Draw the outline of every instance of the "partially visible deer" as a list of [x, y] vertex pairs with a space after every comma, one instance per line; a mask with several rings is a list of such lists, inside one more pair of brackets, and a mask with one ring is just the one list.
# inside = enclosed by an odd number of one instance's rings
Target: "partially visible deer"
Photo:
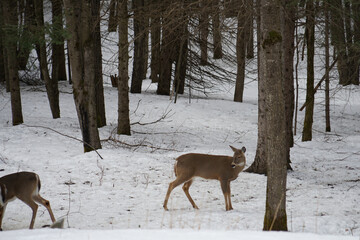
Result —
[[39, 177], [36, 173], [28, 172], [19, 172], [4, 176], [0, 178], [0, 223], [0, 231], [2, 230], [1, 227], [4, 214], [7, 203], [18, 198], [26, 204], [31, 208], [33, 212], [32, 217], [29, 228], [32, 229], [33, 228], [37, 212], [38, 206], [35, 202], [43, 205], [48, 211], [50, 215], [51, 219], [54, 224], [55, 220], [49, 201], [41, 197], [39, 193], [41, 186]]
[[184, 183], [183, 189], [194, 209], [199, 209], [189, 194], [189, 189], [193, 181], [193, 177], [201, 177], [207, 179], [215, 179], [220, 181], [223, 194], [225, 199], [226, 211], [232, 210], [230, 186], [230, 182], [236, 179], [245, 166], [246, 160], [244, 153], [246, 152], [246, 148], [238, 149], [230, 146], [234, 153], [233, 156], [224, 156], [203, 154], [191, 153], [182, 155], [176, 159], [177, 161], [174, 167], [175, 174], [177, 178], [172, 182], [169, 185], [163, 206], [165, 210], [168, 210], [167, 206], [168, 200], [172, 190], [179, 185]]

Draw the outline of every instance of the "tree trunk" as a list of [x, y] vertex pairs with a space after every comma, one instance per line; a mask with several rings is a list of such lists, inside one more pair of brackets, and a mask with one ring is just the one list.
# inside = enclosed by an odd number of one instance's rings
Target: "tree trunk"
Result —
[[112, 0], [110, 1], [109, 12], [108, 30], [108, 32], [116, 32], [117, 24], [117, 0]]
[[46, 46], [45, 37], [43, 32], [44, 30], [43, 7], [43, 0], [35, 0], [34, 3], [35, 9], [35, 13], [37, 26], [40, 32], [40, 40], [39, 45], [40, 49], [40, 66], [42, 74], [44, 78], [48, 98], [50, 105], [52, 116], [55, 119], [60, 117], [59, 97], [58, 84], [57, 79], [50, 79], [49, 72], [47, 66], [47, 59]]
[[348, 74], [347, 69], [348, 71], [348, 66], [347, 59], [348, 59], [346, 47], [345, 32], [343, 14], [342, 15], [343, 9], [342, 0], [329, 0], [330, 13], [331, 21], [330, 27], [332, 44], [334, 45], [338, 59], [337, 63], [339, 75], [339, 84], [345, 85], [349, 84]]
[[145, 33], [144, 10], [144, 0], [133, 0], [134, 20], [134, 53], [133, 68], [131, 86], [131, 93], [141, 93], [142, 82], [144, 75], [145, 56], [144, 55], [145, 42], [146, 38]]
[[[262, 72], [259, 71], [260, 67], [261, 58], [262, 56], [258, 54], [258, 129], [257, 145], [256, 154], [254, 160], [252, 164], [249, 168], [244, 171], [248, 172], [262, 174], [267, 174], [267, 164], [265, 152], [266, 152], [265, 148], [266, 144], [266, 133], [265, 110], [265, 92], [266, 94], [264, 75], [263, 77]], [[261, 22], [260, 6], [261, 0], [256, 0], [256, 5], [257, 19], [256, 17], [257, 25], [257, 45], [258, 53], [260, 52], [260, 20]]]
[[3, 12], [2, 15], [4, 18], [4, 26], [6, 26], [4, 30], [5, 39], [4, 44], [6, 50], [7, 66], [5, 66], [8, 70], [9, 84], [11, 96], [12, 123], [14, 126], [23, 123], [23, 119], [21, 103], [21, 99], [19, 81], [18, 74], [17, 51], [17, 41], [18, 37], [17, 35], [18, 31], [17, 26], [18, 22], [17, 7], [17, 1], [10, 0], [2, 1]]
[[288, 169], [291, 169], [290, 162], [290, 148], [293, 147], [294, 142], [293, 139], [293, 125], [294, 105], [295, 107], [294, 98], [294, 78], [293, 74], [294, 70], [293, 66], [294, 60], [294, 52], [295, 48], [294, 44], [295, 32], [295, 26], [297, 7], [297, 2], [283, 0], [285, 19], [282, 23], [283, 47], [283, 76], [285, 104], [286, 123], [287, 149], [287, 155]]
[[286, 160], [286, 129], [285, 102], [283, 92], [282, 63], [282, 43], [281, 24], [283, 20], [282, 7], [280, 2], [276, 0], [261, 0], [261, 16], [260, 28], [261, 32], [260, 47], [260, 53], [261, 57], [260, 64], [260, 71], [264, 81], [266, 91], [265, 98], [266, 106], [265, 110], [266, 132], [267, 139], [266, 143], [267, 177], [266, 210], [264, 220], [264, 230], [269, 231], [287, 231], [286, 198], [287, 158]]
[[142, 72], [143, 75], [141, 77], [142, 79], [146, 79], [147, 78], [148, 62], [149, 64], [148, 58], [149, 60], [149, 33], [150, 29], [149, 24], [150, 24], [149, 9], [149, 5], [148, 0], [144, 0], [143, 20], [144, 28], [144, 40], [143, 53], [142, 55], [144, 59], [144, 63], [143, 66], [144, 68]]
[[330, 56], [329, 51], [329, 16], [328, 5], [327, 1], [324, 1], [325, 9], [324, 8], [325, 22], [325, 72], [325, 113], [326, 129], [325, 127], [326, 132], [331, 132], [330, 119], [330, 91], [329, 87], [330, 89], [329, 66], [329, 60]]
[[118, 82], [118, 119], [117, 134], [131, 135], [130, 129], [129, 110], [129, 98], [128, 75], [128, 62], [129, 58], [128, 45], [128, 19], [127, 0], [118, 0], [117, 6], [118, 18], [119, 45], [119, 61], [118, 69], [119, 73]]
[[100, 0], [92, 0], [92, 13], [93, 23], [95, 24], [95, 28], [92, 32], [94, 43], [94, 50], [93, 48], [95, 59], [95, 85], [96, 105], [97, 123], [97, 127], [101, 127], [106, 126], [105, 102], [104, 97], [103, 79], [102, 68], [102, 53], [101, 46], [100, 17]]
[[52, 6], [52, 21], [53, 27], [52, 60], [52, 79], [56, 81], [66, 80], [67, 78], [66, 74], [65, 55], [64, 44], [63, 31], [64, 31], [63, 27], [62, 0], [51, 0]]
[[213, 58], [216, 59], [221, 59], [223, 55], [222, 50], [222, 44], [221, 40], [222, 36], [221, 34], [220, 15], [219, 0], [212, 0], [212, 14], [213, 34], [213, 41], [214, 49]]
[[246, 50], [247, 46], [247, 38], [245, 30], [248, 24], [247, 20], [248, 18], [245, 4], [245, 0], [241, 0], [243, 1], [240, 1], [240, 7], [238, 15], [237, 36], [236, 46], [237, 66], [237, 73], [235, 89], [234, 97], [234, 101], [237, 102], [242, 102], [243, 100], [243, 96], [245, 77]]
[[200, 50], [201, 54], [200, 59], [200, 65], [204, 65], [203, 66], [208, 64], [208, 52], [207, 54], [208, 46], [208, 41], [207, 41], [209, 33], [209, 6], [210, 6], [207, 0], [201, 0], [200, 3], [200, 12], [199, 23], [200, 43]]
[[183, 15], [183, 18], [180, 18], [180, 22], [182, 22], [179, 36], [180, 40], [179, 52], [178, 56], [176, 60], [175, 68], [175, 72], [174, 83], [176, 96], [177, 98], [177, 94], [182, 94], [184, 93], [185, 81], [187, 64], [188, 44], [189, 35], [188, 26], [188, 17], [186, 13], [186, 4], [185, 7], [181, 14]]
[[0, 3], [0, 42], [0, 84], [6, 84], [6, 75], [5, 70], [7, 67], [5, 60], [5, 56], [4, 37], [3, 25], [4, 27], [3, 20], [3, 4], [1, 0]]
[[84, 151], [87, 152], [101, 148], [100, 140], [97, 126], [96, 115], [95, 88], [95, 64], [94, 43], [93, 34], [91, 30], [95, 30], [95, 24], [92, 17], [91, 10], [92, 7], [91, 0], [64, 0], [67, 26], [71, 35], [69, 42], [71, 64], [73, 85], [74, 99], [84, 144]]
[[34, 0], [27, 0], [24, 7], [25, 7], [24, 14], [24, 18], [22, 29], [19, 43], [18, 56], [18, 62], [19, 70], [26, 70], [26, 67], [32, 47], [33, 43], [33, 39], [32, 35], [36, 34], [36, 22], [34, 4]]
[[254, 1], [252, 0], [248, 0], [247, 3], [247, 8], [248, 20], [247, 33], [248, 35], [247, 40], [248, 38], [247, 47], [247, 56], [246, 54], [247, 59], [251, 59], [254, 58], [254, 29], [253, 25], [254, 19]]
[[307, 85], [306, 102], [309, 102], [306, 106], [305, 116], [302, 137], [302, 141], [311, 141], [312, 139], [313, 109], [314, 111], [314, 51], [315, 29], [315, 12], [313, 0], [307, 0], [306, 7], [306, 29], [305, 36], [306, 34], [307, 54]]
[[151, 32], [151, 61], [150, 65], [151, 71], [151, 75], [150, 77], [153, 83], [157, 82], [159, 81], [160, 67], [160, 48], [161, 38], [160, 40], [161, 32], [160, 12], [159, 9], [159, 0], [152, 0], [150, 4], [150, 8], [151, 20], [150, 24]]
[[176, 56], [176, 47], [175, 40], [178, 36], [174, 33], [174, 14], [170, 15], [166, 14], [168, 12], [175, 11], [174, 7], [176, 5], [169, 2], [163, 3], [166, 8], [163, 12], [162, 27], [162, 35], [161, 50], [160, 69], [160, 73], [157, 91], [157, 95], [170, 95], [170, 88], [171, 78], [172, 64], [174, 60], [174, 56]]
[[360, 59], [360, 2], [357, 0], [352, 0], [352, 11], [353, 15], [354, 39], [354, 46], [351, 52], [353, 52], [354, 60], [354, 76], [352, 79], [352, 84], [357, 85], [359, 85], [360, 75], [359, 77]]
[[0, 40], [1, 42], [0, 57], [3, 61], [2, 70], [3, 68], [3, 74], [1, 74], [1, 78], [0, 82], [3, 82], [6, 87], [6, 92], [10, 92], [10, 87], [8, 63], [7, 53], [6, 48], [7, 50], [6, 39], [6, 35], [4, 25], [4, 19], [5, 15], [3, 14], [4, 12], [4, 8], [5, 4], [1, 1], [0, 2]]

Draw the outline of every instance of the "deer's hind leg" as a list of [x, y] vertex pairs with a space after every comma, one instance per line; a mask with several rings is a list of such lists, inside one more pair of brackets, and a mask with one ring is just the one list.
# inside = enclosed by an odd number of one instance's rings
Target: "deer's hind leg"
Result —
[[38, 203], [44, 206], [48, 211], [50, 215], [51, 219], [53, 223], [55, 222], [55, 218], [51, 208], [50, 206], [50, 202], [47, 200], [43, 198], [39, 195], [35, 195], [34, 197], [33, 195], [33, 200]]
[[193, 208], [198, 209], [199, 209], [193, 200], [189, 193], [189, 189], [193, 181], [193, 179], [190, 180], [184, 183], [183, 187], [182, 187], [186, 195], [193, 207]]
[[168, 188], [166, 196], [164, 202], [163, 206], [165, 210], [168, 210], [167, 206], [168, 200], [170, 196], [172, 190], [176, 187], [185, 182], [189, 180], [189, 178], [187, 177], [178, 176], [174, 181], [170, 183]]

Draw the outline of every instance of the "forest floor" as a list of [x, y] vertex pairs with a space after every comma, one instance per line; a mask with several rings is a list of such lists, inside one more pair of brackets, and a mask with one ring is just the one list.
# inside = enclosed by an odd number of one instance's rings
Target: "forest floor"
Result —
[[[193, 92], [190, 104], [187, 93], [179, 98], [175, 105], [168, 97], [155, 95], [156, 86], [146, 79], [143, 86], [144, 94], [130, 94], [130, 104], [132, 136], [116, 136], [117, 112], [117, 90], [105, 82], [107, 126], [100, 129], [103, 149], [97, 151], [102, 158], [95, 152], [83, 153], [82, 143], [72, 138], [82, 139], [70, 86], [64, 82], [60, 83], [61, 119], [52, 119], [44, 86], [22, 86], [21, 90], [24, 124], [12, 127], [10, 96], [4, 89], [0, 89], [0, 175], [21, 171], [34, 171], [40, 175], [42, 182], [41, 195], [50, 201], [56, 218], [65, 218], [65, 226], [68, 230], [47, 230], [23, 231], [30, 225], [31, 209], [18, 200], [8, 204], [3, 221], [3, 231], [0, 235], [0, 239], [46, 239], [116, 239], [120, 234], [126, 239], [180, 238], [186, 237], [194, 239], [218, 239], [219, 235], [238, 239], [239, 234], [250, 239], [359, 239], [360, 231], [360, 90], [356, 87], [337, 88], [332, 90], [331, 109], [332, 132], [325, 133], [324, 105], [320, 90], [314, 114], [313, 141], [301, 142], [303, 112], [299, 113], [294, 147], [290, 150], [293, 170], [288, 172], [287, 187], [287, 206], [288, 226], [291, 236], [261, 233], [265, 208], [266, 176], [248, 173], [240, 173], [238, 178], [231, 183], [233, 211], [226, 212], [220, 185], [217, 181], [196, 179], [189, 192], [201, 210], [193, 210], [180, 186], [174, 190], [169, 201], [169, 211], [164, 211], [162, 206], [169, 182], [174, 179], [173, 166], [176, 157], [184, 153], [195, 152], [211, 154], [232, 155], [229, 145], [237, 147], [246, 146], [247, 168], [253, 162], [257, 143], [257, 83], [252, 81], [246, 84], [243, 104], [232, 102], [233, 88], [229, 85], [224, 93], [213, 93], [206, 98]], [[35, 229], [50, 223], [49, 215], [44, 207], [39, 207]], [[300, 88], [300, 103], [303, 103], [304, 93]]]

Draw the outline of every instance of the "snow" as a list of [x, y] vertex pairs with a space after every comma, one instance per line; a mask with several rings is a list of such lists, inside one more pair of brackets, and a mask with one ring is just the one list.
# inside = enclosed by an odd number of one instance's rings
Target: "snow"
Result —
[[67, 230], [37, 230], [33, 231], [23, 230], [5, 232], [0, 235], [6, 239], [19, 240], [17, 239], [36, 240], [74, 240], [72, 239], [81, 240], [108, 239], [107, 240], [117, 239], [136, 240], [140, 239], [144, 240], [157, 239], [164, 239], [181, 240], [186, 239], [209, 240], [227, 239], [229, 240], [236, 239], [259, 240], [289, 240], [287, 239], [297, 240], [355, 240], [359, 238], [348, 236], [338, 236], [320, 235], [305, 233], [296, 234], [283, 232], [266, 232], [244, 231], [217, 231], [207, 230], [201, 231], [172, 229], [174, 230], [130, 230], [132, 229], [124, 230], [87, 230], [69, 229]]
[[[302, 143], [299, 134], [295, 136], [295, 145], [291, 152], [293, 172], [288, 173], [287, 209], [289, 233], [261, 233], [263, 223], [266, 185], [266, 176], [240, 172], [238, 179], [232, 182], [232, 199], [234, 210], [227, 213], [219, 182], [197, 179], [189, 190], [200, 210], [193, 210], [180, 186], [173, 190], [168, 206], [170, 211], [164, 211], [162, 205], [169, 182], [174, 179], [173, 169], [174, 159], [183, 153], [194, 152], [231, 155], [230, 145], [237, 147], [246, 146], [247, 166], [253, 161], [256, 149], [257, 127], [256, 81], [246, 85], [244, 103], [231, 102], [232, 93], [214, 95], [209, 98], [194, 97], [190, 104], [186, 95], [175, 104], [164, 96], [158, 96], [154, 93], [156, 86], [147, 80], [144, 84], [144, 94], [130, 94], [131, 122], [147, 123], [155, 121], [168, 113], [161, 122], [145, 125], [133, 124], [133, 136], [119, 136], [113, 134], [117, 121], [117, 91], [105, 83], [105, 90], [108, 126], [100, 129], [103, 148], [98, 151], [103, 160], [94, 152], [83, 154], [82, 143], [58, 133], [81, 139], [78, 123], [70, 86], [64, 82], [60, 84], [61, 119], [53, 120], [51, 116], [44, 87], [34, 87], [22, 86], [22, 102], [25, 124], [12, 127], [9, 94], [1, 88], [0, 141], [0, 169], [4, 169], [1, 175], [19, 171], [36, 171], [42, 180], [41, 195], [50, 201], [56, 218], [65, 218], [65, 230], [38, 229], [51, 222], [45, 208], [40, 205], [34, 231], [22, 230], [28, 228], [31, 216], [30, 208], [18, 200], [8, 204], [3, 222], [4, 232], [0, 233], [0, 239], [99, 239], [114, 239], [120, 236], [125, 239], [172, 238], [213, 239], [221, 237], [255, 239], [359, 239], [360, 229], [359, 187], [360, 171], [359, 153], [360, 143], [360, 128], [358, 124], [360, 106], [357, 100], [360, 96], [358, 88], [338, 90], [332, 101], [332, 133], [324, 133], [323, 106], [318, 104], [315, 112], [313, 141]], [[105, 140], [110, 136], [129, 144], [139, 144], [147, 146], [132, 147]], [[300, 127], [303, 115], [301, 111], [299, 118]]]
[[[0, 85], [0, 162], [1, 176], [20, 171], [33, 171], [39, 174], [42, 182], [41, 195], [50, 201], [55, 218], [65, 218], [65, 229], [59, 230], [40, 228], [50, 222], [49, 214], [43, 206], [39, 207], [34, 230], [27, 230], [31, 217], [31, 209], [18, 200], [8, 204], [3, 221], [0, 240], [83, 239], [207, 239], [294, 239], [323, 240], [360, 239], [360, 124], [360, 91], [358, 87], [340, 87], [332, 83], [331, 115], [332, 133], [325, 133], [324, 104], [324, 93], [320, 88], [316, 96], [313, 138], [312, 142], [301, 142], [301, 134], [304, 112], [299, 112], [297, 134], [294, 138], [296, 144], [291, 150], [291, 156], [293, 171], [288, 173], [287, 192], [287, 211], [289, 232], [262, 232], [266, 193], [266, 176], [240, 172], [238, 179], [231, 183], [233, 211], [226, 212], [224, 200], [219, 182], [196, 179], [189, 191], [200, 210], [194, 210], [180, 187], [174, 189], [169, 200], [169, 211], [164, 211], [162, 206], [168, 185], [175, 177], [173, 171], [174, 158], [182, 154], [192, 152], [212, 154], [231, 155], [232, 151], [229, 146], [246, 147], [247, 167], [251, 165], [255, 155], [257, 140], [257, 87], [256, 76], [247, 76], [244, 94], [244, 103], [232, 102], [234, 88], [233, 84], [218, 86], [222, 91], [213, 93], [206, 97], [200, 93], [193, 92], [190, 104], [187, 93], [180, 97], [175, 105], [169, 97], [156, 95], [156, 85], [147, 80], [143, 81], [143, 94], [130, 94], [130, 108], [132, 127], [132, 136], [119, 136], [115, 134], [117, 121], [117, 90], [110, 85], [110, 80], [105, 77], [105, 97], [107, 125], [99, 130], [103, 148], [97, 152], [104, 158], [102, 159], [94, 152], [84, 154], [82, 143], [72, 138], [82, 139], [80, 131], [71, 88], [65, 81], [60, 83], [60, 97], [61, 119], [52, 119], [44, 86], [21, 86], [22, 107], [25, 124], [12, 127], [10, 96]], [[116, 40], [111, 47], [105, 40], [103, 56], [107, 63], [104, 67], [105, 76], [116, 73], [115, 55]], [[300, 75], [300, 105], [304, 102], [305, 96], [303, 71]], [[117, 142], [108, 140], [111, 135]], [[126, 144], [139, 145], [131, 148]], [[316, 73], [321, 77], [321, 70]], [[163, 120], [156, 122], [165, 115]]]

